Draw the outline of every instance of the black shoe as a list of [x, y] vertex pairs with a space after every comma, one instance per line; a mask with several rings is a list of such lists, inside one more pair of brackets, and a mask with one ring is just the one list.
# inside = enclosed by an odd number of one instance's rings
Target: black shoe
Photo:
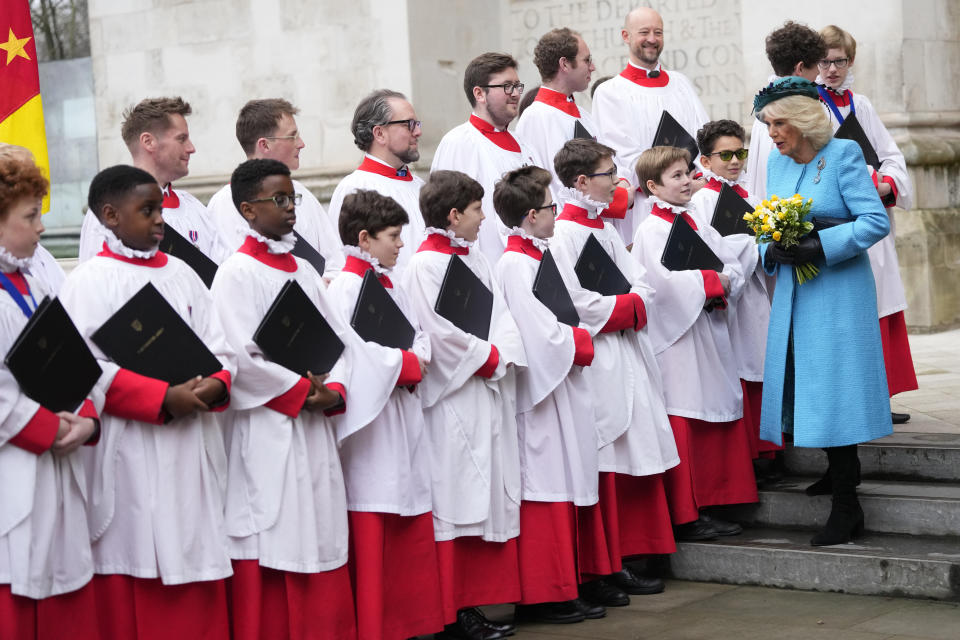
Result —
[[502, 633], [506, 636], [513, 636], [516, 632], [516, 625], [511, 623], [490, 621], [485, 615], [481, 609], [474, 607], [475, 611], [483, 620], [485, 625], [489, 628]]
[[617, 607], [629, 605], [630, 601], [629, 595], [619, 588], [603, 579], [599, 579], [579, 585], [579, 592], [580, 598], [592, 604], [597, 604], [607, 607]]
[[716, 540], [720, 535], [715, 528], [701, 517], [694, 521], [675, 526], [674, 530], [675, 540], [683, 542]]
[[757, 485], [767, 485], [774, 484], [783, 480], [784, 476], [783, 470], [776, 459], [760, 458], [753, 460], [753, 464]]
[[910, 420], [910, 414], [902, 413], [891, 412], [892, 424], [904, 424]]
[[709, 525], [716, 531], [718, 536], [732, 536], [741, 534], [743, 530], [742, 526], [736, 523], [715, 518], [705, 513], [701, 513], [699, 519], [705, 522]]
[[569, 601], [540, 603], [528, 605], [516, 605], [516, 620], [521, 621], [551, 624], [566, 624], [582, 622], [587, 617], [577, 604], [575, 600]]
[[625, 566], [621, 571], [613, 574], [608, 578], [613, 584], [625, 592], [630, 595], [650, 595], [663, 592], [665, 586], [663, 580], [656, 578], [651, 578], [645, 577], [634, 572], [628, 567]]
[[580, 598], [578, 598], [573, 601], [583, 615], [587, 619], [598, 619], [606, 616], [606, 608], [601, 605], [588, 602]]
[[445, 626], [443, 631], [435, 635], [436, 639], [451, 640], [498, 640], [507, 637], [505, 633], [491, 628], [487, 625], [487, 620], [477, 608], [466, 608], [457, 611], [457, 622]]

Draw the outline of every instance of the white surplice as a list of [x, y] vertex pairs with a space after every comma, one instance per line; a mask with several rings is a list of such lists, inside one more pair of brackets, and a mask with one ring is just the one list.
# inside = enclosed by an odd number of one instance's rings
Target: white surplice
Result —
[[[0, 584], [9, 584], [12, 594], [38, 599], [73, 591], [88, 583], [93, 573], [86, 509], [87, 487], [80, 456], [77, 452], [62, 457], [47, 450], [39, 455], [16, 446], [10, 442], [30, 421], [41, 406], [24, 394], [9, 369], [0, 363]], [[7, 353], [27, 322], [27, 318], [6, 291], [0, 289], [0, 352]], [[25, 275], [33, 299], [23, 296], [31, 308], [50, 292], [41, 280]], [[104, 389], [99, 382], [90, 395], [96, 409], [102, 409]]]
[[481, 184], [484, 190], [482, 209], [486, 218], [480, 226], [478, 246], [492, 266], [503, 253], [506, 241], [503, 232], [507, 230], [495, 212], [492, 199], [495, 186], [504, 174], [525, 165], [536, 164], [533, 152], [520, 137], [513, 136], [520, 148], [519, 153], [498, 146], [484, 135], [469, 121], [452, 129], [443, 136], [434, 155], [431, 170], [455, 170], [466, 174]]
[[[296, 207], [297, 220], [293, 229], [325, 258], [325, 274], [329, 279], [336, 276], [343, 264], [342, 246], [336, 225], [332, 223], [320, 203], [310, 190], [297, 180], [293, 180], [294, 191], [302, 196], [301, 204]], [[248, 225], [234, 205], [230, 186], [228, 183], [212, 196], [207, 206], [209, 214], [230, 254], [236, 251], [244, 242]]]
[[[104, 413], [101, 417], [101, 438], [97, 446], [83, 449], [87, 476], [89, 520], [95, 570], [99, 574], [119, 573], [142, 578], [161, 578], [165, 585], [226, 578], [232, 573], [223, 521], [223, 499], [226, 480], [226, 459], [222, 434], [216, 414], [202, 411], [159, 426]], [[98, 360], [109, 385], [121, 368], [104, 355], [90, 336], [149, 281], [201, 339], [231, 375], [236, 371], [236, 359], [225, 340], [220, 320], [206, 286], [188, 265], [175, 257], [156, 254], [167, 261], [156, 267], [128, 263], [113, 257], [96, 256], [79, 265], [69, 275], [60, 293], [61, 301]]]
[[[494, 301], [488, 342], [464, 332], [433, 311], [451, 255], [437, 250], [420, 250], [410, 260], [404, 273], [403, 285], [423, 329], [430, 338], [431, 362], [421, 386], [427, 437], [430, 452], [435, 536], [438, 542], [464, 536], [480, 536], [489, 542], [503, 542], [518, 535], [521, 488], [516, 420], [515, 378], [513, 368], [526, 365], [526, 358], [518, 329], [506, 306], [485, 256], [475, 249], [459, 256], [493, 294]], [[492, 376], [488, 379], [473, 375], [488, 361], [493, 344], [499, 352], [499, 361]]]
[[[632, 261], [617, 230], [606, 221], [599, 229], [590, 227], [560, 215], [550, 245], [560, 271], [566, 282], [583, 327], [593, 335], [595, 356], [592, 364], [583, 370], [591, 389], [594, 427], [597, 433], [600, 471], [640, 476], [657, 474], [677, 465], [679, 458], [664, 404], [661, 376], [648, 335], [648, 328], [600, 333], [615, 309], [616, 296], [603, 296], [580, 286], [574, 267], [588, 237], [593, 234], [632, 286], [630, 292], [640, 296], [649, 316], [649, 306], [657, 304], [653, 289], [647, 282], [644, 269]], [[571, 198], [571, 204], [587, 209], [590, 220], [596, 220], [599, 207]]]
[[53, 255], [41, 245], [38, 244], [27, 273], [40, 282], [45, 290], [56, 296], [66, 278], [66, 274]]
[[517, 373], [517, 422], [519, 437], [523, 500], [547, 502], [572, 502], [580, 507], [595, 504], [598, 499], [598, 446], [591, 405], [587, 400], [590, 396], [590, 388], [581, 366], [574, 365], [575, 346], [573, 328], [559, 322], [552, 312], [533, 295], [532, 288], [540, 262], [536, 256], [508, 249], [496, 265], [497, 283], [521, 333], [529, 366]]
[[[739, 261], [745, 280], [741, 295], [735, 300], [729, 300], [726, 312], [732, 345], [737, 358], [740, 379], [762, 383], [767, 331], [770, 313], [770, 300], [766, 286], [766, 278], [758, 259], [759, 255], [754, 236], [746, 234], [734, 234], [723, 238], [723, 242]], [[720, 194], [714, 187], [725, 182], [733, 186], [729, 181], [705, 171], [708, 184], [695, 193], [690, 202], [692, 215], [699, 226], [709, 226]], [[748, 193], [746, 200], [754, 208], [762, 200]]]
[[[712, 422], [727, 422], [742, 418], [743, 405], [736, 358], [728, 329], [727, 311], [718, 308], [709, 313], [703, 308], [707, 301], [703, 276], [699, 270], [669, 271], [660, 262], [672, 223], [655, 214], [660, 209], [655, 205], [651, 214], [637, 228], [631, 258], [645, 268], [650, 284], [657, 290], [656, 302], [648, 317], [651, 339], [662, 374], [666, 406], [668, 414]], [[731, 278], [730, 298], [735, 301], [739, 296], [744, 280], [740, 264], [733, 252], [728, 249], [719, 234], [710, 225], [698, 225], [697, 233], [724, 263], [722, 273]]]
[[[774, 148], [773, 142], [769, 135], [766, 124], [755, 117], [752, 126], [750, 136], [749, 153], [743, 179], [743, 185], [750, 194], [754, 194], [761, 199], [765, 199], [770, 195], [766, 191], [767, 165], [768, 159]], [[767, 81], [768, 85], [782, 77], [772, 74]], [[786, 196], [794, 194], [782, 194]]]

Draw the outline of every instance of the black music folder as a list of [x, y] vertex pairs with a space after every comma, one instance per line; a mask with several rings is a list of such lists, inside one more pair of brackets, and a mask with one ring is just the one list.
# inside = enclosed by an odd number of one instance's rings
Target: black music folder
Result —
[[372, 341], [387, 347], [409, 350], [413, 344], [416, 334], [415, 330], [386, 289], [379, 281], [374, 270], [369, 268], [364, 275], [356, 305], [351, 318], [351, 325], [365, 341]]
[[692, 228], [681, 215], [677, 215], [674, 220], [661, 257], [661, 265], [672, 271], [695, 270], [713, 270], [719, 272], [723, 271], [723, 263], [715, 254], [701, 237]]
[[736, 234], [743, 234], [754, 235], [752, 231], [743, 218], [744, 214], [753, 212], [754, 208], [731, 187], [727, 184], [723, 184], [714, 210], [711, 225], [724, 237]]
[[184, 261], [200, 276], [207, 288], [211, 287], [218, 265], [168, 224], [164, 224], [164, 237], [159, 246], [160, 251], [178, 258]]
[[437, 313], [448, 320], [461, 330], [487, 341], [492, 318], [493, 294], [484, 284], [457, 255], [452, 255], [448, 264], [434, 308]]
[[318, 274], [323, 275], [325, 267], [325, 258], [297, 232], [294, 229], [293, 233], [296, 239], [293, 249], [291, 250], [291, 254], [305, 260], [309, 263], [317, 270]]
[[573, 138], [581, 138], [585, 139], [596, 140], [595, 136], [590, 133], [581, 122], [579, 119], [575, 121], [574, 134]]
[[687, 149], [690, 154], [690, 163], [692, 164], [699, 154], [699, 148], [694, 138], [665, 110], [662, 114], [651, 146], [669, 146]]
[[90, 338], [112, 360], [121, 367], [144, 376], [162, 380], [172, 385], [181, 384], [198, 375], [206, 377], [223, 369], [222, 365], [184, 320], [151, 283], [147, 283], [144, 287], [114, 313]]
[[589, 290], [605, 295], [619, 295], [628, 293], [631, 287], [629, 283], [612, 259], [603, 248], [594, 235], [590, 234], [585, 242], [577, 261], [574, 270], [582, 287]]
[[54, 412], [65, 411], [76, 412], [101, 375], [102, 371], [90, 349], [58, 299], [46, 297], [41, 302], [24, 327], [5, 357], [4, 362], [26, 395], [47, 409]]
[[848, 139], [857, 142], [861, 149], [866, 163], [874, 168], [874, 170], [879, 171], [880, 163], [876, 150], [873, 148], [855, 114], [851, 113], [844, 120], [834, 135], [835, 138]]
[[295, 280], [289, 280], [283, 286], [254, 333], [253, 339], [269, 360], [305, 377], [308, 371], [316, 375], [328, 373], [340, 357], [344, 349], [343, 343], [316, 306]]
[[559, 321], [574, 327], [579, 325], [580, 319], [568, 290], [564, 282], [550, 250], [548, 248], [543, 254], [534, 281], [532, 290], [535, 297], [551, 311]]

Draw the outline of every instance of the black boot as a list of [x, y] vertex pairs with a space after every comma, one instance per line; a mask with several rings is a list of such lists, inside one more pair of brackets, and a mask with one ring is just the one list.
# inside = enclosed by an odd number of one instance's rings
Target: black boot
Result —
[[862, 534], [864, 526], [864, 515], [856, 495], [857, 455], [856, 444], [842, 447], [832, 447], [827, 449], [831, 482], [833, 487], [831, 512], [824, 528], [810, 540], [812, 546], [826, 546], [846, 543]]
[[[824, 495], [828, 495], [832, 494], [832, 484], [829, 466], [827, 470], [819, 480], [808, 486], [805, 490], [806, 495], [811, 496]], [[856, 469], [856, 486], [861, 485], [861, 465], [858, 457], [856, 457], [855, 467]]]

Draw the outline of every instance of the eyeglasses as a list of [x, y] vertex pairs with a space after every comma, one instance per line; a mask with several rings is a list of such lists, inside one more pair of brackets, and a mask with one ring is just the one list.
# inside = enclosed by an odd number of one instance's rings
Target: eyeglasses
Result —
[[299, 133], [295, 133], [297, 134], [286, 136], [263, 136], [264, 139], [268, 139], [275, 140], [280, 139], [295, 140], [301, 137]]
[[277, 207], [281, 209], [286, 209], [291, 202], [296, 206], [300, 205], [302, 201], [302, 194], [298, 193], [292, 194], [280, 194], [269, 197], [250, 200], [247, 202], [266, 202], [270, 201], [274, 202]]
[[380, 126], [386, 126], [396, 124], [402, 124], [406, 125], [408, 129], [411, 133], [422, 126], [422, 122], [418, 120], [412, 119], [405, 119], [403, 120], [399, 120], [389, 121], [381, 124]]
[[847, 67], [849, 63], [849, 58], [838, 58], [833, 60], [826, 59], [818, 61], [818, 67], [823, 70], [827, 70], [831, 65], [835, 65], [837, 69], [843, 69]]
[[741, 161], [745, 160], [748, 156], [749, 150], [745, 148], [733, 151], [734, 150], [727, 150], [709, 153], [707, 156], [713, 156], [718, 155], [723, 162], [727, 162], [731, 160], [734, 155]]
[[541, 206], [536, 208], [536, 210], [551, 209], [554, 216], [556, 217], [558, 205], [554, 202], [549, 203], [551, 204]]
[[512, 83], [506, 82], [498, 85], [477, 85], [483, 88], [502, 88], [506, 95], [510, 95], [515, 92], [519, 95], [523, 94], [525, 83]]
[[610, 178], [615, 178], [617, 169], [614, 167], [608, 171], [596, 173], [586, 174], [586, 177], [590, 178], [595, 177], [600, 177], [602, 176]]

